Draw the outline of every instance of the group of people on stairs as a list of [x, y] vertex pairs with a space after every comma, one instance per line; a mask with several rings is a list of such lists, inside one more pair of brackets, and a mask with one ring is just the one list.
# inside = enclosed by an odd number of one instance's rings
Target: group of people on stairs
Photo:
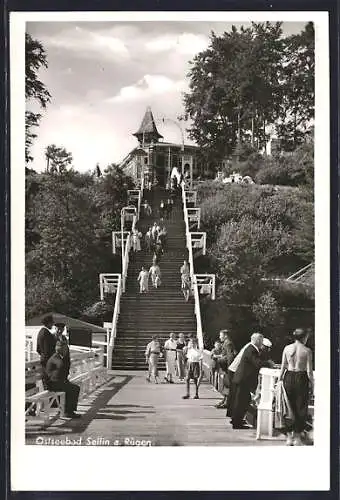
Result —
[[[161, 271], [158, 258], [154, 255], [151, 267], [148, 269], [143, 265], [136, 280], [139, 282], [140, 289], [139, 293], [142, 294], [149, 292], [149, 279], [151, 276], [152, 285], [156, 290], [161, 284]], [[191, 289], [191, 284], [190, 267], [185, 259], [184, 262], [180, 269], [181, 283], [181, 288], [185, 301], [188, 302], [190, 297]]]
[[156, 335], [152, 337], [152, 341], [147, 345], [145, 353], [148, 370], [147, 381], [150, 382], [152, 377], [157, 385], [159, 381], [158, 372], [158, 362], [159, 358], [164, 356], [166, 365], [166, 372], [165, 381], [170, 384], [174, 384], [174, 378], [177, 374], [180, 382], [186, 379], [186, 393], [182, 398], [187, 400], [190, 396], [190, 381], [193, 380], [195, 385], [195, 394], [194, 399], [199, 399], [198, 389], [202, 378], [203, 370], [202, 372], [203, 352], [199, 348], [197, 338], [192, 335], [187, 342], [183, 333], [179, 334], [178, 339], [176, 339], [176, 335], [172, 332], [162, 348], [158, 338]]

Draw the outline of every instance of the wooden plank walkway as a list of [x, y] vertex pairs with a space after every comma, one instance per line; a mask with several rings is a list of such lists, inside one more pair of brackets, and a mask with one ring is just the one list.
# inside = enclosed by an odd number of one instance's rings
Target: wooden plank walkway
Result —
[[[225, 414], [225, 410], [218, 410], [213, 406], [220, 400], [220, 396], [209, 383], [203, 382], [200, 388], [200, 400], [183, 400], [182, 397], [185, 393], [185, 383], [179, 382], [173, 384], [161, 383], [157, 385], [146, 381], [144, 372], [122, 372], [113, 372], [107, 383], [85, 400], [78, 407], [78, 412], [82, 414], [82, 418], [77, 420], [59, 419], [50, 427], [42, 429], [40, 424], [26, 423], [26, 444], [65, 444], [72, 445], [76, 439], [76, 445], [119, 446], [147, 445], [158, 446], [197, 446], [201, 445], [214, 446], [247, 446], [252, 445], [261, 446], [284, 445], [283, 438], [272, 441], [256, 441], [254, 429], [240, 430], [233, 430]], [[55, 443], [56, 438], [64, 443]]]

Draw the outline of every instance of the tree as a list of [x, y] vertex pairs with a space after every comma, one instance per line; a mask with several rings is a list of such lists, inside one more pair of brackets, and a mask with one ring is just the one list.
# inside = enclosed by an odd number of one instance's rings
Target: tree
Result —
[[62, 175], [52, 175], [45, 173], [26, 172], [26, 300], [27, 314], [30, 316], [54, 309], [69, 315], [79, 315], [87, 308], [98, 300], [99, 293], [98, 282], [98, 274], [102, 272], [120, 272], [120, 263], [112, 255], [112, 231], [120, 222], [120, 210], [127, 202], [127, 189], [133, 186], [132, 180], [123, 173], [121, 169], [110, 166], [97, 181], [92, 173], [79, 173], [72, 169], [64, 171]]
[[73, 158], [71, 153], [67, 152], [65, 148], [61, 147], [57, 147], [57, 146], [53, 144], [46, 147], [45, 151], [46, 163], [46, 171], [52, 173], [57, 173], [61, 174], [65, 172], [68, 166], [72, 164]]
[[277, 116], [278, 120], [277, 130], [282, 142], [282, 147], [287, 150], [294, 150], [297, 146], [303, 142], [311, 127], [314, 116], [314, 96], [315, 52], [315, 36], [313, 23], [309, 22], [300, 34], [293, 35], [285, 39], [283, 60], [280, 71], [281, 91], [281, 97], [279, 111]]
[[[46, 87], [38, 78], [38, 73], [40, 68], [43, 67], [47, 68], [47, 56], [45, 50], [40, 42], [34, 39], [27, 32], [25, 35], [25, 94], [26, 102], [32, 101], [37, 102], [41, 109], [46, 109], [48, 103], [50, 102], [51, 96]], [[41, 119], [41, 114], [32, 111], [26, 110], [25, 115], [25, 130], [26, 134], [25, 143], [25, 158], [27, 163], [33, 160], [30, 150], [36, 135], [32, 130], [32, 128], [38, 127]]]
[[[314, 32], [312, 23], [308, 24], [302, 33], [286, 38], [282, 37], [282, 23], [267, 23], [252, 23], [251, 27], [238, 30], [233, 26], [231, 31], [219, 36], [211, 34], [209, 47], [195, 56], [190, 63], [189, 78], [189, 91], [184, 94], [184, 102], [185, 112], [181, 119], [193, 121], [188, 133], [205, 152], [206, 162], [213, 161], [218, 164], [223, 157], [233, 154], [236, 158], [240, 143], [247, 142], [259, 149], [264, 147], [269, 137], [268, 126], [276, 123], [278, 133], [283, 139], [283, 145], [287, 143], [288, 138], [293, 138], [293, 148], [298, 144], [307, 132], [309, 121], [313, 118], [314, 80]], [[303, 101], [306, 94], [306, 102]]]
[[239, 142], [246, 140], [259, 143], [264, 141], [264, 124], [272, 120], [276, 102], [278, 81], [276, 76], [281, 54], [281, 23], [253, 23], [251, 28], [241, 27], [240, 32], [233, 26], [231, 32], [218, 37], [212, 32], [210, 46], [206, 50], [198, 54], [191, 63], [189, 90], [184, 96], [185, 114], [183, 118], [192, 120], [193, 124], [189, 131], [191, 137], [203, 148], [207, 149], [217, 161], [226, 155], [232, 153]]

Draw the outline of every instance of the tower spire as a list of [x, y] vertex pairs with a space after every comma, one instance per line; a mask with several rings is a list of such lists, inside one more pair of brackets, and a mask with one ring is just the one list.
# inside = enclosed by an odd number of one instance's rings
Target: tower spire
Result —
[[164, 137], [158, 132], [153, 115], [152, 111], [150, 106], [148, 106], [140, 126], [136, 133], [133, 134], [138, 140], [141, 145], [145, 144], [148, 145], [152, 142], [158, 142], [160, 138]]

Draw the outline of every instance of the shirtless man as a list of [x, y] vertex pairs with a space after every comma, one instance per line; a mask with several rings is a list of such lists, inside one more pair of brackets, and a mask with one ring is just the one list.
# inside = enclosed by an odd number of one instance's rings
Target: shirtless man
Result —
[[294, 331], [295, 342], [286, 346], [283, 351], [281, 368], [279, 380], [283, 380], [283, 384], [294, 415], [294, 421], [287, 423], [287, 445], [302, 445], [301, 434], [304, 430], [308, 413], [309, 384], [313, 390], [313, 374], [312, 351], [305, 346], [308, 339], [308, 334], [303, 329], [299, 328]]

